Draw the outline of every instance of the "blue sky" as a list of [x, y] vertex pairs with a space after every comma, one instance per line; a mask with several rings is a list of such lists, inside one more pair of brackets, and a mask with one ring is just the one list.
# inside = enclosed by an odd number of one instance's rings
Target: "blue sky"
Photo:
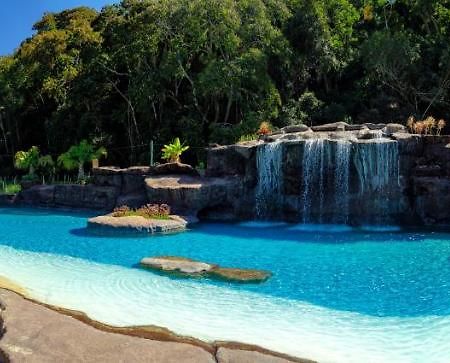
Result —
[[11, 53], [20, 45], [21, 41], [32, 35], [32, 27], [35, 22], [40, 19], [44, 12], [55, 12], [79, 6], [89, 6], [99, 10], [107, 4], [118, 2], [113, 0], [6, 0], [1, 2], [0, 21], [0, 55], [6, 55]]

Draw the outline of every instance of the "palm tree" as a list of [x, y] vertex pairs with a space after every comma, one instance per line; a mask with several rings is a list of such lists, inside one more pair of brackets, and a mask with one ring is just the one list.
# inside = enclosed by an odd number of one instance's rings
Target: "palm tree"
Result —
[[38, 146], [33, 146], [27, 151], [18, 151], [15, 155], [14, 162], [16, 169], [28, 169], [28, 176], [35, 176], [35, 170], [39, 163], [40, 153]]
[[59, 165], [68, 170], [72, 170], [78, 168], [78, 180], [81, 180], [85, 178], [84, 164], [93, 160], [107, 155], [107, 152], [105, 148], [101, 147], [95, 150], [94, 146], [86, 140], [82, 140], [78, 145], [71, 146], [69, 150], [58, 157], [58, 165]]
[[174, 139], [172, 143], [165, 145], [162, 149], [163, 154], [162, 158], [169, 161], [170, 162], [180, 162], [180, 157], [182, 153], [189, 149], [189, 146], [186, 146], [180, 142], [180, 140], [178, 137]]

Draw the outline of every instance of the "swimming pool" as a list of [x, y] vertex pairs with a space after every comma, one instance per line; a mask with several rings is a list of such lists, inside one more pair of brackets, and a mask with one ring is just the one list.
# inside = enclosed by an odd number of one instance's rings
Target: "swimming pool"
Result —
[[[292, 225], [280, 223], [200, 224], [189, 232], [151, 237], [97, 236], [85, 228], [88, 214], [59, 212], [47, 210], [0, 208], [0, 274], [25, 287], [34, 298], [52, 304], [83, 311], [96, 320], [115, 325], [160, 325], [179, 333], [207, 340], [232, 340], [256, 344], [278, 351], [323, 362], [448, 362], [450, 354], [450, 234], [445, 232], [417, 231], [369, 227], [354, 229], [342, 226]], [[267, 282], [260, 284], [238, 284], [212, 280], [184, 279], [163, 276], [135, 267], [142, 257], [157, 255], [177, 255], [219, 264], [225, 267], [237, 267], [269, 270], [274, 274]]]

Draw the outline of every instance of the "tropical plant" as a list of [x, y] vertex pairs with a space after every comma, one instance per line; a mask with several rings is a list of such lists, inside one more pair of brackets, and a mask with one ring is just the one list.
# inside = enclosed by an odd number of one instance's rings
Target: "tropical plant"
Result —
[[28, 169], [28, 176], [34, 176], [36, 168], [39, 162], [40, 154], [39, 148], [37, 146], [33, 146], [27, 151], [18, 151], [15, 155], [14, 162], [16, 169]]
[[28, 169], [28, 174], [23, 178], [30, 180], [37, 178], [36, 172], [39, 171], [39, 174], [45, 175], [48, 174], [53, 174], [54, 168], [54, 162], [51, 156], [47, 155], [41, 156], [39, 148], [37, 146], [33, 146], [27, 151], [18, 151], [15, 155], [15, 167], [18, 169]]
[[164, 145], [164, 146], [161, 151], [162, 151], [163, 155], [162, 154], [162, 159], [167, 160], [170, 162], [180, 162], [180, 158], [181, 154], [189, 149], [189, 146], [185, 146], [184, 144], [180, 142], [180, 140], [177, 136], [173, 141], [172, 143]]
[[85, 163], [89, 162], [95, 159], [99, 159], [100, 157], [105, 156], [106, 158], [107, 153], [106, 149], [102, 147], [95, 149], [94, 145], [90, 143], [86, 140], [82, 140], [78, 145], [75, 145], [69, 148], [67, 152], [60, 155], [57, 162], [59, 166], [63, 167], [64, 169], [71, 170], [78, 168], [78, 179], [79, 181], [85, 178], [85, 172], [84, 167]]

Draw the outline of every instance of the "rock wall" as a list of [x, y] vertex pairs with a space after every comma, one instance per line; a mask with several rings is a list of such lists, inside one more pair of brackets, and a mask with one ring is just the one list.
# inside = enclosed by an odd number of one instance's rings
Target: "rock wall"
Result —
[[345, 223], [356, 224], [367, 223], [436, 224], [450, 225], [450, 136], [426, 136], [409, 134], [404, 126], [396, 124], [378, 124], [348, 125], [342, 122], [309, 128], [303, 125], [287, 127], [260, 140], [233, 145], [210, 147], [207, 153], [207, 169], [203, 177], [191, 166], [180, 164], [165, 164], [154, 167], [133, 167], [125, 169], [110, 167], [97, 168], [93, 172], [93, 185], [65, 185], [35, 186], [23, 191], [14, 201], [22, 203], [50, 207], [81, 208], [109, 210], [121, 205], [137, 207], [147, 203], [168, 203], [175, 213], [219, 220], [242, 219], [276, 219], [309, 223]]

